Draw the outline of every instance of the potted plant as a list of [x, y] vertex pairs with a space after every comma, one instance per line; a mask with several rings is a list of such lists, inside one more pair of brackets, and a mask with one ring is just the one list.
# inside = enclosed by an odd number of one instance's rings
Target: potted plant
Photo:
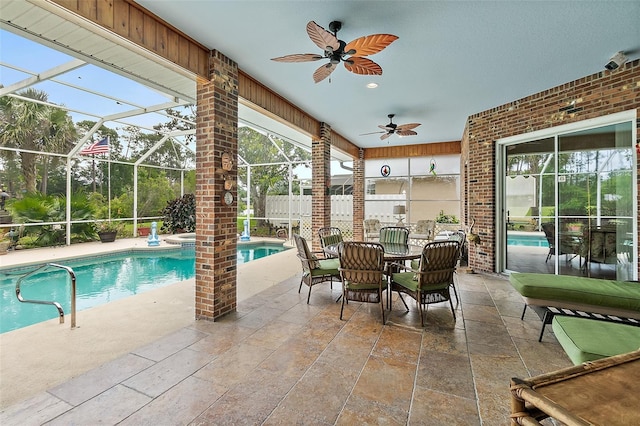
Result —
[[144, 226], [143, 228], [142, 226], [137, 228], [137, 233], [139, 237], [146, 237], [150, 234], [151, 228], [149, 227]]
[[95, 224], [96, 231], [102, 243], [115, 241], [117, 235], [123, 228], [123, 224], [120, 222], [114, 222], [110, 221], [105, 221], [99, 222]]
[[443, 210], [441, 210], [435, 220], [436, 224], [435, 231], [436, 235], [443, 232], [449, 235], [460, 228], [460, 222], [458, 218], [453, 214], [445, 214]]

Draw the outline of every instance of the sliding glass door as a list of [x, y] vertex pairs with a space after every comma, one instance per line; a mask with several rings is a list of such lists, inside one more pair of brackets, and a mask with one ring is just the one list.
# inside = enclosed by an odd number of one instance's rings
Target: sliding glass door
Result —
[[584, 129], [579, 129], [579, 124], [557, 128], [555, 132], [546, 131], [544, 137], [524, 138], [512, 142], [508, 140], [499, 142], [499, 153], [501, 167], [499, 190], [503, 225], [500, 230], [501, 248], [498, 252], [498, 261], [503, 270], [510, 271], [574, 275], [616, 279], [632, 279], [637, 268], [637, 236], [636, 157], [633, 146], [635, 139], [635, 120], [624, 120], [617, 123], [598, 125], [589, 122]]

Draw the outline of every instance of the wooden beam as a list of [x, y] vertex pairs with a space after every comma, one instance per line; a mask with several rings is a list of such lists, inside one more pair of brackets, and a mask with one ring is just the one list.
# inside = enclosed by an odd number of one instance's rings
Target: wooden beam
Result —
[[402, 145], [400, 146], [391, 144], [387, 147], [373, 148], [368, 148], [364, 150], [364, 160], [384, 158], [400, 158], [417, 157], [441, 155], [456, 154], [461, 154], [461, 141], [451, 141], [445, 142], [410, 145]]
[[208, 67], [209, 49], [194, 40], [131, 0], [50, 0], [54, 3], [94, 23], [119, 35], [127, 40], [160, 56], [190, 71], [203, 78], [208, 79]]

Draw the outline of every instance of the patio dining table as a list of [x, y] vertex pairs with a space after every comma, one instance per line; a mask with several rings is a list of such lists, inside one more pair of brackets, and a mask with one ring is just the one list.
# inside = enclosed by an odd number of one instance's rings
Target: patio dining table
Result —
[[[399, 262], [408, 260], [419, 259], [423, 250], [423, 247], [418, 245], [409, 245], [393, 243], [378, 243], [383, 246], [384, 252], [384, 260], [388, 263]], [[336, 257], [338, 256], [338, 248], [339, 244], [325, 246], [323, 250], [325, 254]]]
[[[382, 245], [384, 250], [384, 260], [386, 264], [385, 271], [390, 281], [391, 274], [398, 271], [400, 267], [392, 265], [409, 260], [419, 259], [423, 251], [423, 247], [418, 245], [391, 243], [377, 243]], [[323, 248], [324, 253], [329, 256], [338, 257], [339, 244], [328, 245]], [[389, 306], [391, 295], [389, 291], [387, 293], [387, 306]]]

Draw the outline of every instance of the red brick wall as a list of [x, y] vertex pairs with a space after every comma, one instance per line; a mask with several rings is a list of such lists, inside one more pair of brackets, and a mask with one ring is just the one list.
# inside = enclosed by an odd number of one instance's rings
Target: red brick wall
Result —
[[354, 241], [364, 241], [364, 232], [363, 228], [364, 212], [365, 179], [364, 178], [364, 149], [360, 148], [359, 153], [359, 158], [353, 160], [353, 198], [352, 202], [353, 206], [353, 223], [352, 228], [354, 233], [353, 237]]
[[[237, 64], [214, 50], [209, 65], [211, 81], [197, 80], [197, 106], [196, 129], [197, 148], [196, 155], [196, 264], [195, 291], [195, 318], [214, 319], [236, 310], [237, 256], [236, 252], [237, 234], [236, 218], [237, 214], [237, 164], [238, 76]], [[221, 157], [224, 152], [229, 153], [234, 161], [232, 169], [225, 177], [234, 183], [233, 193], [235, 200], [232, 205], [226, 206], [221, 203], [221, 198], [224, 191], [224, 180], [221, 167]]]
[[[496, 205], [495, 182], [495, 141], [503, 138], [629, 110], [636, 109], [640, 116], [640, 60], [629, 62], [615, 71], [603, 71], [468, 117], [462, 140], [461, 172], [463, 185], [461, 189], [464, 203], [462, 212], [467, 224], [476, 219], [474, 232], [480, 234], [483, 243], [475, 247], [472, 243], [469, 250], [470, 265], [474, 270], [492, 272], [496, 271], [496, 234], [495, 211]], [[640, 200], [640, 187], [637, 194]]]
[[320, 123], [320, 140], [312, 140], [312, 250], [317, 251], [321, 249], [318, 233], [319, 228], [331, 226], [331, 198], [329, 192], [331, 182], [330, 167], [331, 127], [325, 123]]

